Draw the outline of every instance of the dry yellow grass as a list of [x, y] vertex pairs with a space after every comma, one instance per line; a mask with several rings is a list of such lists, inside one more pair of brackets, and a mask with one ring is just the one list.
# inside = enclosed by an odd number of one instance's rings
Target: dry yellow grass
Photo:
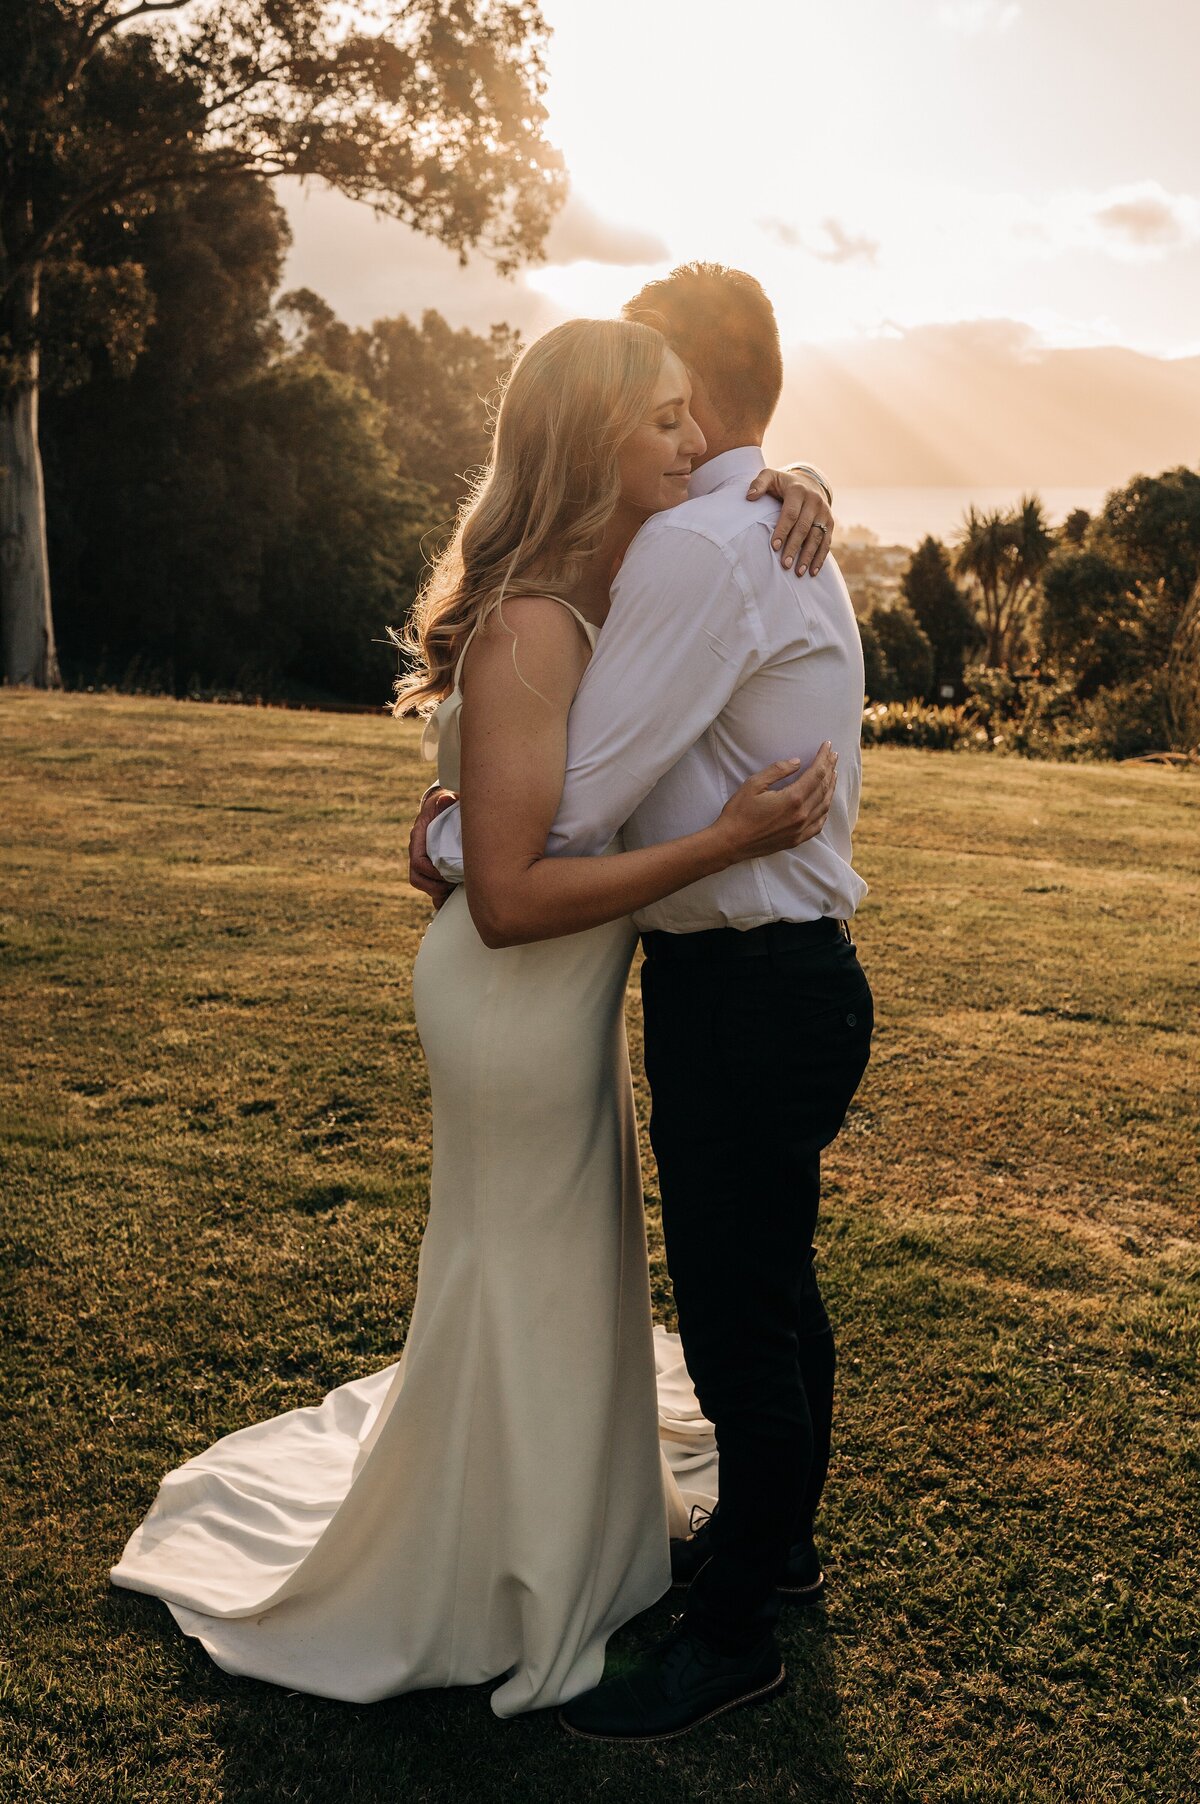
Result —
[[[106, 1571], [167, 1468], [235, 1426], [302, 1402], [397, 1355], [411, 1306], [428, 1168], [428, 1098], [407, 983], [427, 908], [403, 880], [406, 825], [423, 781], [413, 729], [374, 719], [99, 697], [0, 696], [4, 838], [0, 962], [3, 972], [4, 1273], [13, 1325], [5, 1367], [6, 1545], [18, 1618], [7, 1639], [4, 1795], [51, 1800], [552, 1801], [595, 1791], [615, 1800], [1069, 1800], [1188, 1799], [1196, 1713], [1196, 1214], [1200, 1165], [1200, 781], [1194, 773], [878, 752], [868, 756], [859, 860], [873, 888], [855, 929], [880, 1020], [872, 1066], [829, 1168], [820, 1257], [840, 1347], [838, 1447], [824, 1520], [830, 1601], [784, 1633], [793, 1689], [780, 1704], [659, 1749], [620, 1751], [568, 1742], [548, 1720], [496, 1725], [482, 1693], [425, 1694], [352, 1709], [222, 1675], [153, 1601], [110, 1590]], [[647, 1169], [656, 1297], [670, 1312]], [[664, 1626], [655, 1612], [617, 1639], [620, 1652]]]

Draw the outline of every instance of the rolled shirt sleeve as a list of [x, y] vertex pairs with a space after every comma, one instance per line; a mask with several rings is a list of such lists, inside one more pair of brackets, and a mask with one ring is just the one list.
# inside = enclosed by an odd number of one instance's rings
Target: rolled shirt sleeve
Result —
[[427, 854], [445, 881], [454, 884], [461, 884], [465, 876], [462, 847], [461, 812], [458, 802], [450, 807], [444, 810], [430, 823], [427, 838]]

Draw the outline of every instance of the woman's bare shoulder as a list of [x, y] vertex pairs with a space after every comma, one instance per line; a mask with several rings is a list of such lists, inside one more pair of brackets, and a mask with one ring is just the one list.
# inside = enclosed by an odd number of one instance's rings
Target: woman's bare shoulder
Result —
[[526, 631], [561, 641], [581, 638], [578, 618], [561, 600], [549, 594], [542, 595], [530, 593], [507, 597], [490, 612], [480, 629], [480, 633], [503, 637], [517, 631]]
[[464, 669], [464, 689], [473, 672], [478, 685], [482, 671], [503, 680], [510, 673], [548, 702], [569, 704], [589, 657], [589, 647], [573, 612], [551, 596], [526, 594], [508, 598], [487, 617], [471, 644]]

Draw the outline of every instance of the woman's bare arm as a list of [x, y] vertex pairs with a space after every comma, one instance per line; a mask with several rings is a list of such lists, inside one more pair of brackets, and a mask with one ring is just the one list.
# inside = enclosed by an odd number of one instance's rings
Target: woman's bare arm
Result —
[[505, 603], [503, 621], [494, 614], [473, 641], [464, 666], [464, 690], [471, 696], [462, 713], [462, 827], [468, 908], [485, 945], [502, 947], [569, 934], [621, 918], [729, 865], [799, 844], [823, 827], [833, 789], [837, 759], [827, 746], [802, 776], [780, 791], [772, 785], [797, 776], [799, 760], [780, 761], [741, 786], [715, 823], [699, 832], [648, 848], [595, 858], [546, 857], [545, 846], [561, 797], [566, 756], [568, 712], [588, 656], [577, 624], [564, 608], [549, 599], [521, 596]]

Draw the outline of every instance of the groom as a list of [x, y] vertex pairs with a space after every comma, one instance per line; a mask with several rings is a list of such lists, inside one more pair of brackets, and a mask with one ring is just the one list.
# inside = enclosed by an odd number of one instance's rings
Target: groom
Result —
[[[835, 1347], [812, 1264], [822, 1150], [836, 1135], [868, 1061], [873, 1003], [847, 927], [866, 888], [850, 863], [859, 792], [863, 659], [854, 613], [836, 564], [801, 552], [819, 572], [797, 582], [772, 549], [777, 503], [745, 498], [783, 381], [779, 338], [770, 302], [751, 276], [699, 263], [646, 286], [623, 311], [660, 329], [690, 371], [693, 414], [708, 444], [684, 504], [651, 517], [632, 542], [612, 589], [612, 608], [571, 710], [565, 787], [548, 850], [597, 855], [623, 827], [626, 848], [648, 845], [707, 826], [745, 777], [782, 755], [811, 759], [826, 738], [839, 755], [839, 777], [825, 829], [802, 846], [703, 879], [640, 913], [646, 1069], [652, 1096], [650, 1135], [660, 1174], [664, 1239], [687, 1367], [719, 1445], [720, 1507], [691, 1540], [671, 1545], [674, 1576], [691, 1582], [682, 1618], [634, 1669], [565, 1705], [560, 1718], [577, 1735], [631, 1741], [678, 1734], [723, 1711], [773, 1694], [785, 1679], [773, 1628], [783, 1595], [814, 1597], [824, 1584], [812, 1532], [829, 1456]], [[414, 881], [428, 890], [421, 841], [445, 878], [462, 876], [457, 809], [437, 816], [434, 796], [414, 830]]]

